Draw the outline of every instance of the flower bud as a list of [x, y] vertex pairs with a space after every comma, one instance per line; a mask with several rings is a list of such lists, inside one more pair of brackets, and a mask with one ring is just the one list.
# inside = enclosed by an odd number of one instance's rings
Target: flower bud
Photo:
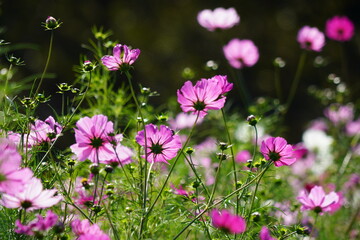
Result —
[[187, 154], [191, 155], [195, 150], [191, 147], [187, 147], [185, 151]]
[[249, 125], [253, 126], [257, 126], [256, 125], [258, 121], [254, 115], [251, 115], [247, 117], [247, 122], [248, 120]]
[[57, 28], [59, 28], [62, 23], [55, 19], [54, 17], [50, 16], [46, 19], [45, 24], [42, 25], [45, 27], [45, 30], [53, 30]]
[[89, 62], [88, 60], [84, 62], [83, 65], [83, 71], [85, 72], [89, 72], [95, 69], [95, 65], [90, 61]]
[[110, 173], [112, 173], [114, 169], [111, 165], [106, 165], [105, 168], [105, 172]]
[[94, 163], [90, 165], [90, 169], [91, 173], [96, 174], [94, 175], [99, 174], [100, 170], [100, 168], [98, 164], [96, 163]]

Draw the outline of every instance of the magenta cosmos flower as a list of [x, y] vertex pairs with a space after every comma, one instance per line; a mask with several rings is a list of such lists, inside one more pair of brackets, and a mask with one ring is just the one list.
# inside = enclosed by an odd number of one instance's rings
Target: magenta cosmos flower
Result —
[[81, 221], [77, 219], [76, 219], [71, 222], [71, 227], [75, 235], [78, 236], [77, 240], [95, 240], [93, 239], [102, 240], [110, 240], [110, 237], [107, 235], [101, 230], [97, 224], [90, 225], [92, 224], [88, 221], [90, 220], [85, 219]]
[[260, 240], [276, 240], [276, 238], [273, 238], [270, 233], [269, 229], [267, 227], [263, 226], [260, 232], [259, 237], [260, 235]]
[[101, 163], [108, 160], [111, 160], [115, 157], [113, 144], [114, 138], [114, 133], [113, 124], [110, 120], [109, 122], [107, 117], [103, 115], [96, 115], [91, 118], [87, 117], [79, 119], [76, 124], [75, 135], [76, 143], [70, 146], [71, 150], [77, 157], [79, 161], [83, 161], [88, 159], [95, 163]]
[[140, 49], [131, 49], [126, 45], [117, 44], [113, 49], [113, 55], [107, 55], [102, 57], [101, 60], [103, 64], [104, 65], [111, 71], [115, 71], [124, 69], [127, 70], [129, 66], [133, 64], [137, 59], [140, 53]]
[[266, 160], [270, 160], [273, 161], [275, 166], [278, 167], [285, 165], [289, 165], [293, 164], [296, 160], [296, 156], [295, 158], [294, 153], [293, 147], [289, 144], [287, 144], [287, 142], [284, 138], [280, 137], [270, 137], [261, 142], [262, 143], [260, 149], [261, 152], [264, 156]]
[[30, 136], [31, 142], [36, 145], [37, 144], [41, 144], [45, 142], [49, 142], [54, 141], [57, 136], [61, 134], [63, 127], [58, 123], [55, 120], [52, 116], [49, 116], [45, 121], [39, 120], [35, 120], [34, 124], [32, 125], [31, 126]]
[[33, 179], [29, 180], [25, 186], [23, 191], [10, 194], [3, 194], [2, 199], [0, 199], [0, 204], [8, 208], [22, 208], [26, 210], [26, 211], [30, 211], [38, 209], [42, 209], [50, 207], [56, 204], [62, 200], [62, 196], [53, 196], [57, 193], [56, 189], [47, 190], [43, 190], [43, 186], [40, 180], [36, 178], [31, 178]]
[[9, 194], [18, 192], [23, 191], [26, 183], [31, 179], [33, 175], [32, 171], [28, 168], [20, 169], [21, 161], [21, 155], [17, 152], [15, 144], [11, 141], [7, 139], [0, 139], [0, 193], [5, 193]]
[[186, 82], [181, 89], [177, 91], [178, 101], [181, 105], [181, 109], [185, 112], [192, 112], [195, 114], [199, 114], [200, 117], [204, 117], [207, 113], [208, 110], [219, 110], [224, 106], [226, 98], [223, 94], [224, 94], [232, 89], [233, 85], [227, 81], [227, 77], [225, 76], [216, 75], [212, 78], [208, 79], [201, 79], [193, 86], [190, 80]]
[[216, 8], [215, 10], [205, 9], [198, 13], [197, 19], [199, 24], [203, 27], [210, 31], [214, 31], [217, 29], [227, 29], [232, 28], [232, 27], [240, 22], [240, 17], [234, 8], [225, 9], [223, 8]]
[[354, 33], [354, 25], [353, 23], [348, 17], [344, 16], [335, 16], [332, 18], [327, 20], [326, 25], [325, 32], [327, 37], [333, 40], [340, 41], [348, 41], [353, 37]]
[[241, 40], [236, 38], [231, 40], [228, 44], [223, 47], [223, 50], [225, 57], [228, 61], [231, 66], [235, 68], [240, 69], [244, 67], [250, 67], [257, 63], [259, 56], [258, 48], [255, 45], [251, 40]]
[[145, 144], [146, 146], [147, 160], [150, 162], [161, 162], [168, 163], [167, 161], [175, 157], [182, 145], [179, 136], [174, 134], [172, 130], [168, 127], [164, 125], [161, 125], [160, 128], [152, 124], [145, 125], [146, 135], [146, 140], [145, 137], [144, 130], [138, 132], [136, 139], [137, 143], [145, 148]]
[[229, 211], [223, 209], [220, 213], [217, 209], [213, 209], [211, 213], [212, 223], [214, 227], [221, 229], [226, 232], [233, 234], [237, 234], [242, 233], [246, 230], [246, 224], [245, 220], [241, 217], [236, 215], [232, 215]]
[[315, 27], [303, 26], [299, 31], [297, 36], [297, 40], [300, 44], [301, 48], [308, 50], [310, 50], [320, 52], [325, 44], [325, 38], [324, 34]]
[[333, 211], [338, 209], [339, 207], [340, 199], [341, 201], [339, 194], [333, 191], [328, 194], [326, 194], [321, 186], [316, 186], [312, 187], [309, 194], [306, 190], [302, 190], [297, 198], [302, 205], [301, 209], [304, 210], [312, 210], [316, 212], [321, 214], [324, 212], [333, 212]]

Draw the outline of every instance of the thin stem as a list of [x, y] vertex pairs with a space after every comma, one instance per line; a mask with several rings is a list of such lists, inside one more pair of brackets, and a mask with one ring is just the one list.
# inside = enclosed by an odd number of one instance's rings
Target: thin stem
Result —
[[35, 96], [37, 95], [39, 91], [44, 78], [46, 72], [48, 67], [51, 56], [52, 50], [53, 40], [53, 36], [54, 34], [52, 29], [50, 38], [49, 49], [48, 54], [45, 66], [42, 74], [37, 88], [34, 95]]
[[[103, 204], [107, 218], [108, 218], [111, 228], [114, 234], [116, 240], [120, 240], [120, 238], [118, 234], [117, 230], [113, 224], [108, 208], [104, 202]], [[110, 202], [109, 203], [110, 205]]]
[[198, 113], [195, 121], [187, 138], [182, 148], [178, 154], [166, 178], [164, 183], [163, 184], [161, 189], [151, 206], [147, 212], [145, 216], [146, 217], [150, 214], [159, 198], [161, 195], [174, 169], [177, 162], [185, 148], [190, 140], [199, 117], [199, 113]]
[[313, 235], [315, 231], [315, 228], [319, 214], [317, 212], [315, 218], [314, 222], [311, 233], [310, 232], [309, 239], [310, 237], [310, 240]]
[[[220, 171], [223, 160], [221, 159], [220, 160], [220, 162], [218, 167], [217, 170], [215, 177], [215, 180], [211, 194], [207, 205], [210, 205], [212, 202], [215, 192], [218, 182], [218, 179], [220, 178], [218, 178]], [[222, 157], [223, 152], [222, 151], [221, 156], [220, 158]]]
[[208, 204], [202, 212], [201, 212], [189, 223], [173, 238], [174, 240], [178, 238], [182, 233], [196, 221], [206, 212], [210, 209], [222, 203], [228, 199], [229, 198], [236, 194], [240, 191], [249, 186], [255, 181], [269, 169], [273, 162], [271, 161], [260, 173], [246, 184], [245, 184], [236, 190], [227, 195], [220, 200], [217, 201], [213, 204], [209, 206]]
[[290, 91], [285, 107], [285, 112], [287, 112], [294, 98], [298, 87], [305, 63], [307, 52], [305, 51], [304, 50], [301, 54], [299, 61], [294, 79], [292, 83]]

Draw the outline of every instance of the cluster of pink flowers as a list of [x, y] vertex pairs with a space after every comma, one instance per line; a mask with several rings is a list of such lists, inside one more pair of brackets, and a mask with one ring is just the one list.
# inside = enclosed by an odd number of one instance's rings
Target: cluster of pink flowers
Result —
[[227, 81], [227, 76], [217, 75], [209, 79], [202, 79], [196, 82], [195, 86], [189, 81], [185, 82], [181, 89], [177, 91], [178, 101], [180, 104], [181, 109], [185, 112], [192, 112], [195, 114], [199, 114], [200, 118], [206, 116], [208, 110], [219, 110], [224, 106], [226, 98], [224, 94], [228, 92], [233, 88], [233, 84]]
[[70, 146], [71, 150], [77, 157], [78, 161], [83, 161], [87, 159], [95, 163], [101, 163], [119, 165], [124, 165], [131, 162], [132, 153], [131, 149], [121, 145], [122, 135], [114, 133], [113, 123], [104, 115], [96, 115], [91, 118], [87, 117], [81, 118], [76, 124], [75, 135], [76, 143]]
[[34, 145], [38, 145], [47, 142], [51, 142], [55, 140], [55, 138], [61, 134], [63, 127], [58, 123], [55, 120], [52, 116], [49, 116], [48, 118], [43, 121], [41, 120], [35, 120], [34, 124], [31, 125], [31, 129], [29, 137], [31, 142]]
[[44, 217], [39, 214], [38, 213], [37, 218], [32, 221], [28, 224], [27, 225], [23, 225], [20, 221], [21, 220], [16, 220], [15, 224], [16, 226], [15, 232], [19, 234], [22, 234], [32, 236], [36, 234], [37, 236], [42, 235], [47, 231], [53, 227], [58, 221], [58, 216], [50, 210], [46, 213], [46, 216]]

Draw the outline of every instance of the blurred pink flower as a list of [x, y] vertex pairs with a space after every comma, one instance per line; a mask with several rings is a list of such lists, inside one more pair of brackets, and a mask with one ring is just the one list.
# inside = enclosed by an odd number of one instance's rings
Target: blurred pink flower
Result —
[[164, 125], [160, 125], [160, 129], [156, 126], [152, 124], [145, 125], [146, 135], [146, 140], [145, 137], [144, 130], [139, 131], [135, 139], [140, 146], [146, 147], [145, 151], [147, 152], [147, 161], [152, 162], [163, 162], [168, 164], [168, 161], [176, 156], [182, 145], [179, 136], [174, 134], [172, 130], [168, 127]]
[[247, 39], [241, 40], [236, 38], [231, 40], [228, 44], [223, 47], [223, 50], [225, 57], [228, 61], [231, 66], [235, 68], [240, 69], [244, 67], [250, 67], [256, 64], [259, 58], [259, 54], [258, 49], [252, 41]]
[[118, 143], [115, 148], [115, 151], [112, 159], [102, 161], [103, 163], [108, 164], [114, 167], [117, 166], [123, 166], [127, 164], [129, 164], [133, 161], [132, 158], [134, 154], [133, 150], [128, 147], [122, 145]]
[[303, 26], [299, 31], [297, 36], [297, 40], [300, 44], [301, 48], [308, 50], [310, 50], [320, 52], [325, 44], [325, 37], [323, 33], [318, 30], [319, 29], [315, 27]]
[[32, 178], [27, 183], [24, 187], [24, 190], [21, 192], [15, 192], [11, 194], [3, 194], [2, 199], [0, 199], [0, 204], [7, 208], [22, 208], [26, 210], [26, 211], [30, 211], [38, 209], [42, 209], [50, 207], [60, 202], [63, 198], [59, 195], [55, 196], [58, 190], [54, 189], [48, 190], [44, 190], [40, 179]]
[[287, 142], [284, 138], [280, 137], [270, 137], [263, 141], [262, 142], [260, 149], [261, 152], [264, 156], [266, 160], [270, 160], [273, 161], [275, 166], [278, 167], [285, 165], [289, 165], [293, 164], [296, 160], [296, 156], [295, 158], [294, 153], [293, 147], [289, 144], [287, 144]]
[[236, 234], [243, 233], [246, 229], [246, 224], [245, 220], [241, 217], [236, 215], [232, 215], [229, 211], [225, 210], [220, 211], [220, 213], [217, 209], [213, 209], [211, 213], [212, 222], [213, 226], [231, 234]]
[[102, 240], [110, 240], [110, 237], [103, 232], [99, 227], [97, 224], [90, 225], [92, 224], [87, 219], [81, 220], [76, 219], [71, 222], [71, 227], [75, 235], [78, 236], [77, 240], [95, 240], [93, 239]]
[[360, 134], [360, 118], [355, 121], [347, 122], [346, 127], [345, 125], [346, 134], [349, 136], [354, 136], [358, 134]]
[[354, 25], [353, 23], [348, 17], [344, 16], [335, 16], [332, 18], [327, 20], [326, 25], [325, 32], [327, 37], [333, 40], [340, 41], [348, 41], [353, 37], [354, 33]]
[[38, 234], [39, 232], [43, 233], [51, 228], [56, 224], [58, 220], [58, 215], [54, 214], [50, 209], [46, 214], [45, 218], [43, 217], [39, 214], [37, 215], [37, 219], [35, 219], [27, 225], [23, 225], [19, 219], [15, 222], [16, 227], [15, 232], [19, 234], [29, 235], [31, 236], [35, 234], [36, 233]]
[[324, 110], [324, 115], [335, 125], [341, 124], [345, 124], [348, 122], [353, 120], [354, 116], [354, 108], [352, 104], [343, 105], [337, 104], [332, 104]]
[[110, 120], [109, 122], [107, 117], [103, 115], [96, 115], [91, 118], [88, 117], [80, 118], [76, 124], [75, 135], [76, 143], [70, 146], [71, 150], [77, 157], [79, 161], [83, 161], [88, 159], [95, 163], [101, 163], [105, 161], [110, 160], [114, 158], [114, 147], [113, 143], [114, 139], [113, 135], [114, 135], [113, 123]]
[[273, 238], [270, 233], [269, 229], [265, 226], [264, 225], [261, 229], [259, 236], [260, 236], [260, 240], [276, 240], [276, 238]]
[[193, 86], [190, 81], [185, 82], [181, 89], [177, 91], [178, 101], [180, 103], [181, 107], [184, 112], [192, 112], [195, 114], [199, 114], [200, 118], [206, 116], [208, 110], [219, 110], [224, 106], [226, 98], [223, 94], [224, 94], [232, 89], [232, 84], [228, 83], [226, 76], [217, 75], [212, 78], [208, 79], [201, 79]]
[[326, 194], [321, 186], [315, 186], [311, 188], [310, 193], [309, 192], [308, 194], [306, 190], [302, 190], [297, 198], [302, 205], [301, 209], [304, 210], [312, 210], [316, 212], [317, 213], [322, 214], [325, 212], [332, 212], [336, 210], [341, 206], [340, 203], [340, 198], [339, 194], [333, 191], [328, 194]]
[[[189, 114], [182, 112], [178, 114], [177, 114], [175, 118], [176, 119], [171, 119], [169, 122], [171, 128], [177, 130], [179, 130], [187, 128], [191, 128], [194, 124], [196, 119], [196, 115], [192, 114]], [[199, 118], [196, 124], [200, 124], [203, 120], [202, 118]]]
[[293, 146], [294, 152], [293, 152], [295, 159], [296, 157], [296, 162], [291, 165], [291, 169], [293, 173], [300, 176], [304, 176], [308, 170], [312, 167], [316, 158], [315, 154], [307, 149], [302, 142], [297, 144]]
[[28, 168], [20, 169], [21, 163], [21, 157], [16, 148], [15, 143], [7, 139], [2, 138], [0, 141], [0, 193], [5, 193], [10, 194], [19, 192], [24, 190], [25, 184], [31, 179], [33, 175], [32, 171]]
[[113, 49], [113, 55], [107, 55], [102, 57], [101, 60], [103, 64], [104, 65], [111, 71], [115, 71], [125, 69], [123, 68], [128, 69], [128, 67], [134, 63], [140, 54], [140, 50], [138, 49], [131, 49], [126, 45], [117, 44]]
[[232, 28], [232, 27], [240, 22], [240, 17], [234, 8], [225, 9], [223, 8], [216, 8], [216, 9], [212, 11], [209, 9], [202, 10], [202, 11], [198, 13], [197, 19], [199, 24], [210, 31], [214, 31], [217, 29], [227, 29]]
[[249, 159], [250, 161], [252, 157], [250, 152], [247, 150], [243, 150], [237, 153], [235, 158], [236, 162], [241, 163], [246, 163]]
[[41, 144], [45, 142], [49, 142], [54, 141], [56, 137], [60, 134], [63, 128], [60, 124], [56, 122], [54, 118], [50, 115], [45, 121], [39, 120], [35, 120], [34, 124], [31, 125], [30, 136], [29, 134], [30, 142], [34, 145], [36, 145]]

